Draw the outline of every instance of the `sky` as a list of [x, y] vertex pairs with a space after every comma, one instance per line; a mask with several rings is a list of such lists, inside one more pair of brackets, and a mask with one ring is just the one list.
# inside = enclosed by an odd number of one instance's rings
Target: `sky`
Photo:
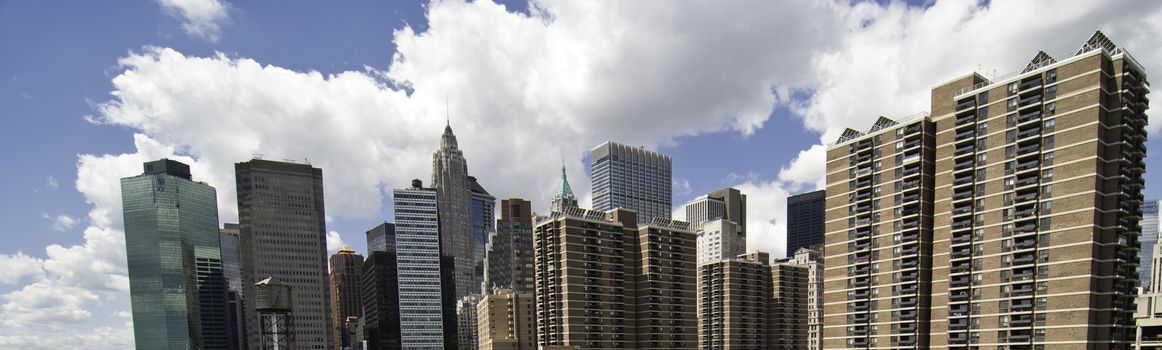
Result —
[[[780, 1], [527, 1], [343, 2], [187, 0], [84, 2], [0, 0], [0, 150], [5, 166], [0, 173], [0, 217], [6, 224], [0, 237], [0, 349], [129, 349], [133, 348], [118, 179], [139, 174], [144, 161], [167, 157], [190, 163], [195, 179], [217, 187], [220, 222], [237, 222], [232, 165], [260, 154], [267, 159], [308, 161], [324, 170], [329, 250], [347, 244], [365, 250], [364, 231], [391, 217], [390, 190], [430, 176], [431, 156], [449, 119], [468, 161], [469, 171], [497, 198], [522, 197], [545, 211], [562, 162], [583, 204], [591, 202], [586, 151], [610, 139], [667, 153], [673, 157], [675, 215], [681, 217], [681, 205], [705, 192], [733, 185], [748, 195], [748, 247], [784, 255], [785, 196], [821, 188], [826, 146], [845, 128], [866, 129], [877, 116], [900, 117], [927, 111], [930, 87], [973, 71], [999, 76], [1023, 67], [1040, 49], [1063, 59], [1099, 29], [1153, 72], [1162, 71], [1162, 1], [1104, 1]], [[1147, 172], [1146, 197], [1162, 197], [1157, 175]], [[1161, 166], [1159, 159], [1147, 158], [1147, 169]]]

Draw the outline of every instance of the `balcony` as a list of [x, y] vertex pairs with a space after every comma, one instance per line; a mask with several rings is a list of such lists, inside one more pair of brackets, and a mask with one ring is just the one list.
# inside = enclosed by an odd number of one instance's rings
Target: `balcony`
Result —
[[1039, 152], [1041, 149], [1041, 145], [1038, 143], [1031, 143], [1031, 144], [1018, 148], [1016, 152], [1017, 156], [1022, 156], [1028, 154]]
[[970, 144], [966, 146], [957, 147], [954, 151], [954, 155], [961, 155], [971, 153], [973, 152], [975, 147], [973, 144]]
[[1041, 110], [1032, 110], [1032, 111], [1020, 114], [1017, 118], [1017, 125], [1022, 125], [1029, 122], [1036, 120], [1040, 120], [1041, 114]]
[[962, 125], [975, 122], [976, 120], [976, 114], [974, 113], [966, 113], [968, 114], [961, 115], [957, 117], [955, 121], [956, 125]]
[[964, 170], [971, 169], [974, 163], [971, 157], [965, 157], [963, 161], [957, 161], [954, 165], [954, 170]]
[[1017, 136], [1018, 140], [1023, 139], [1027, 137], [1034, 136], [1039, 136], [1041, 131], [1039, 127], [1035, 127], [1024, 131], [1018, 132]]
[[956, 111], [960, 112], [971, 108], [975, 108], [976, 107], [976, 103], [975, 99], [968, 99], [957, 104], [956, 107]]
[[958, 141], [966, 139], [971, 138], [975, 135], [975, 128], [969, 128], [969, 129], [957, 133], [954, 138]]
[[969, 311], [969, 304], [954, 304], [949, 307], [949, 311], [951, 316], [964, 316], [968, 315]]
[[1039, 78], [1035, 78], [1037, 79], [1027, 81], [1020, 84], [1019, 90], [1023, 91], [1032, 88], [1036, 87], [1040, 87], [1042, 84], [1042, 80]]
[[961, 262], [953, 263], [951, 267], [951, 273], [956, 274], [962, 273], [966, 273], [971, 271], [971, 266], [970, 262], [966, 261]]
[[1018, 101], [1018, 105], [1022, 107], [1041, 102], [1041, 94], [1037, 94], [1032, 96], [1022, 98]]

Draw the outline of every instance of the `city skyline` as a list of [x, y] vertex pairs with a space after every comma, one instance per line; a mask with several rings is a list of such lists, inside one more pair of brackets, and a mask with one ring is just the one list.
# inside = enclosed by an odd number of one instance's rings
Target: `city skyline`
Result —
[[[959, 1], [724, 3], [581, 3], [500, 0], [327, 4], [273, 4], [225, 0], [120, 2], [109, 4], [69, 4], [52, 1], [0, 3], [0, 119], [11, 123], [0, 131], [7, 171], [0, 174], [6, 199], [0, 205], [7, 228], [0, 247], [0, 348], [122, 350], [133, 346], [127, 242], [119, 179], [140, 175], [140, 164], [166, 158], [189, 164], [192, 178], [216, 189], [218, 227], [240, 222], [234, 164], [256, 158], [303, 163], [323, 170], [327, 212], [321, 215], [318, 249], [324, 258], [346, 244], [366, 255], [365, 230], [393, 219], [392, 189], [406, 188], [413, 177], [428, 180], [441, 129], [450, 122], [480, 187], [496, 198], [524, 198], [543, 216], [565, 172], [580, 208], [593, 208], [590, 149], [607, 140], [668, 155], [673, 163], [669, 209], [676, 220], [683, 219], [682, 205], [717, 188], [736, 187], [749, 198], [745, 225], [748, 249], [786, 257], [786, 196], [822, 189], [826, 148], [847, 127], [865, 131], [882, 115], [893, 118], [928, 110], [931, 87], [973, 71], [990, 80], [1023, 68], [1039, 49], [1058, 59], [1072, 55], [1078, 41], [1099, 30], [1136, 56], [1147, 74], [1161, 71], [1162, 4], [1145, 1], [1078, 2], [1018, 1], [963, 2]], [[1162, 197], [1156, 172], [1146, 172], [1145, 199]], [[1145, 169], [1159, 169], [1162, 157], [1146, 157]], [[1061, 12], [1028, 22], [1027, 13]], [[1154, 135], [1162, 126], [1156, 121], [1145, 126]], [[1162, 149], [1156, 137], [1145, 147]], [[75, 334], [68, 343], [56, 334]]]

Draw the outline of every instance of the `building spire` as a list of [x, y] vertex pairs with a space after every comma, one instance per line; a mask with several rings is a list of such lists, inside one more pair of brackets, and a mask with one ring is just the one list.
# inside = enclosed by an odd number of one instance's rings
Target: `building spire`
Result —
[[562, 159], [561, 174], [561, 178], [559, 186], [557, 187], [550, 205], [550, 212], [563, 212], [566, 207], [577, 207], [577, 200], [568, 182], [566, 168], [563, 160]]

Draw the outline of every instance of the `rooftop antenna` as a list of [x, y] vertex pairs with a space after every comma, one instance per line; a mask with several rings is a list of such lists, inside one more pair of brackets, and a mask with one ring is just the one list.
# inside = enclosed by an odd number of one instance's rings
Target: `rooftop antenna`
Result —
[[450, 114], [449, 101], [449, 97], [446, 96], [446, 125], [450, 127]]

